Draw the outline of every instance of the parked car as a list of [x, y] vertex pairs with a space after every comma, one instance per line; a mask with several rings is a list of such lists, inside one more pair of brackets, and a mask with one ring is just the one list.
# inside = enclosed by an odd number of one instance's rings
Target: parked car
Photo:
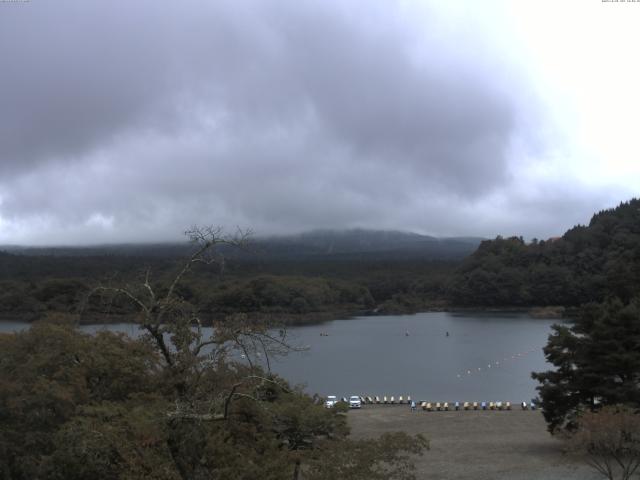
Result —
[[327, 408], [333, 408], [336, 404], [338, 401], [337, 397], [334, 395], [328, 395], [325, 404], [326, 409]]
[[349, 399], [349, 408], [361, 408], [361, 400], [359, 396], [352, 395]]

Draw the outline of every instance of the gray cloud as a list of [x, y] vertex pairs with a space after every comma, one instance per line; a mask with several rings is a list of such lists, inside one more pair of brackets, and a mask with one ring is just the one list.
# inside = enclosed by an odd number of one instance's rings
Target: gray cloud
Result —
[[[401, 9], [385, 3], [333, 2], [40, 2], [0, 7], [0, 52], [4, 82], [0, 94], [0, 196], [1, 241], [61, 243], [175, 238], [189, 223], [243, 224], [266, 233], [321, 227], [354, 227], [399, 228], [437, 234], [471, 233], [469, 220], [497, 193], [513, 187], [514, 170], [510, 155], [514, 141], [524, 148], [541, 149], [520, 119], [535, 125], [539, 109], [526, 82], [515, 81], [517, 68], [490, 58], [501, 53], [479, 48], [471, 32], [442, 30], [434, 18], [417, 21]], [[501, 225], [499, 218], [475, 233], [491, 235], [491, 225]]]

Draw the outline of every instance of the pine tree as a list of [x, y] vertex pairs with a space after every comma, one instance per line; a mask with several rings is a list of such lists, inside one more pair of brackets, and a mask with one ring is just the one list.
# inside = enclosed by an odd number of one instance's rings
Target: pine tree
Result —
[[578, 412], [585, 410], [595, 410], [604, 405], [626, 404], [640, 407], [640, 299], [636, 299], [625, 305], [617, 298], [601, 304], [589, 304], [583, 308], [580, 316], [572, 322], [572, 326], [556, 325], [547, 345], [544, 350], [547, 359], [557, 369], [544, 372], [535, 372], [531, 375], [542, 384], [538, 388], [542, 401], [543, 412], [551, 432], [561, 428], [574, 428]]

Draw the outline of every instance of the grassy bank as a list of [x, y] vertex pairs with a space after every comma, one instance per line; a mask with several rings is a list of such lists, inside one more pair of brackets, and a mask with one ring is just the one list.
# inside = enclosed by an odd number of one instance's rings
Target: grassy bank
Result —
[[348, 416], [353, 436], [357, 438], [375, 437], [383, 433], [400, 430], [412, 434], [421, 433], [429, 439], [431, 448], [423, 456], [416, 459], [418, 479], [475, 480], [595, 480], [600, 478], [584, 463], [583, 459], [570, 456], [563, 452], [563, 444], [548, 433], [542, 415], [539, 411], [487, 411], [411, 412], [408, 406], [367, 406], [357, 411], [349, 411]]

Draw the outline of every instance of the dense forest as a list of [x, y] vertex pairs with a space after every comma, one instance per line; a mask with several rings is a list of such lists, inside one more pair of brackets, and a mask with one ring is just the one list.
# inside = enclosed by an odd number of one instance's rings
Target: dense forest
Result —
[[[473, 238], [443, 239], [393, 232], [352, 231], [348, 232], [316, 232], [298, 236], [256, 239], [246, 250], [221, 248], [221, 262], [202, 268], [180, 287], [182, 296], [200, 308], [204, 318], [213, 318], [239, 312], [276, 316], [288, 322], [300, 323], [365, 313], [407, 313], [425, 310], [464, 307], [525, 307], [554, 305], [573, 307], [614, 296], [628, 303], [640, 286], [640, 200], [635, 199], [595, 214], [587, 226], [575, 226], [561, 237], [527, 242], [521, 236], [482, 241]], [[8, 249], [0, 254], [0, 318], [35, 320], [54, 312], [76, 313], [81, 305], [83, 321], [132, 314], [131, 305], [121, 301], [93, 296], [84, 301], [95, 286], [135, 282], [151, 271], [158, 284], [166, 281], [189, 252], [187, 244], [166, 244], [76, 248]]]
[[[276, 315], [289, 322], [299, 323], [364, 313], [408, 313], [422, 310], [464, 307], [523, 307], [557, 305], [573, 307], [614, 296], [628, 303], [640, 286], [640, 200], [635, 199], [595, 214], [587, 226], [575, 226], [561, 237], [527, 242], [521, 237], [498, 238], [481, 242], [477, 239], [439, 239], [396, 232], [319, 232], [296, 236], [258, 239], [246, 249], [221, 249], [221, 257], [226, 260], [200, 269], [181, 286], [181, 296], [199, 307], [204, 318], [213, 318], [239, 312], [260, 315]], [[158, 284], [166, 282], [189, 251], [187, 244], [167, 244], [77, 248], [8, 249], [0, 254], [0, 317], [36, 320], [53, 312], [76, 313], [81, 305], [83, 321], [132, 314], [131, 305], [121, 301], [93, 296], [84, 301], [95, 286], [136, 282], [150, 270]]]
[[[198, 307], [203, 318], [215, 318], [238, 312], [262, 315], [276, 315], [285, 322], [300, 323], [365, 313], [402, 313], [444, 307], [447, 279], [460, 261], [477, 247], [480, 239], [468, 238], [440, 239], [413, 234], [355, 230], [343, 232], [321, 231], [295, 236], [254, 239], [243, 250], [221, 246], [219, 261], [198, 270], [181, 285], [181, 297]], [[77, 248], [8, 248], [0, 254], [0, 318], [37, 320], [53, 313], [82, 313], [82, 321], [91, 322], [97, 318], [117, 320], [134, 313], [130, 304], [121, 300], [88, 294], [100, 285], [135, 283], [149, 271], [159, 286], [173, 275], [192, 247], [187, 244], [164, 244], [160, 245], [129, 245]]]
[[[260, 321], [248, 320], [247, 315], [234, 315], [216, 324], [208, 335], [201, 330], [196, 307], [185, 299], [180, 287], [186, 278], [209, 259], [204, 255], [220, 242], [216, 234], [205, 234], [194, 252], [168, 282], [151, 285], [147, 276], [137, 285], [101, 287], [115, 296], [124, 298], [138, 314], [137, 318], [143, 335], [135, 339], [109, 332], [83, 334], [73, 327], [70, 315], [58, 315], [23, 332], [0, 335], [0, 478], [17, 480], [38, 479], [155, 479], [178, 480], [219, 479], [326, 479], [415, 480], [413, 458], [428, 448], [428, 441], [420, 435], [412, 436], [399, 432], [362, 440], [350, 439], [344, 403], [327, 410], [319, 397], [311, 397], [272, 373], [268, 359], [287, 354], [295, 348], [287, 343], [285, 330]], [[239, 351], [245, 353], [247, 363], [233, 361]]]
[[545, 240], [536, 240], [526, 243], [522, 237], [502, 238], [482, 242], [476, 252], [464, 260], [451, 278], [448, 289], [448, 299], [456, 305], [469, 306], [517, 306], [550, 305], [577, 306], [589, 302], [598, 302], [610, 297], [616, 297], [627, 303], [640, 289], [640, 200], [633, 199], [612, 209], [602, 211], [594, 215], [587, 226], [577, 226], [567, 231], [562, 237]]

